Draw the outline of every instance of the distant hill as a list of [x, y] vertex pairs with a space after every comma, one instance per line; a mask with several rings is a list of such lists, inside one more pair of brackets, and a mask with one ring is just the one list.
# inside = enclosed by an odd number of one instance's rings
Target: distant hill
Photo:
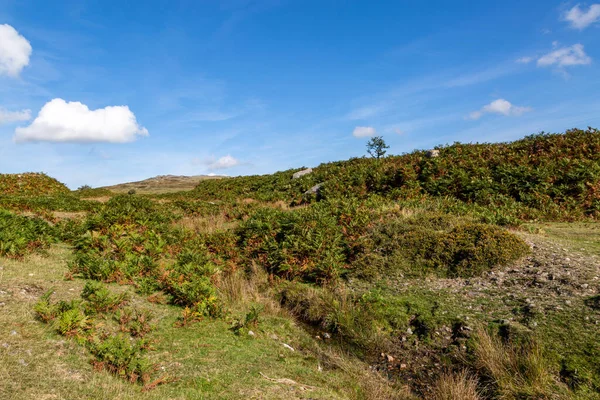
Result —
[[51, 195], [63, 193], [68, 193], [69, 189], [62, 183], [55, 179], [48, 176], [43, 173], [23, 173], [19, 174], [0, 174], [0, 195], [22, 195], [26, 196], [33, 195]]
[[207, 175], [187, 176], [161, 175], [140, 181], [125, 183], [104, 187], [101, 189], [107, 189], [116, 193], [126, 193], [133, 189], [138, 193], [164, 193], [191, 190], [195, 188], [200, 181], [223, 178], [223, 176], [211, 176]]

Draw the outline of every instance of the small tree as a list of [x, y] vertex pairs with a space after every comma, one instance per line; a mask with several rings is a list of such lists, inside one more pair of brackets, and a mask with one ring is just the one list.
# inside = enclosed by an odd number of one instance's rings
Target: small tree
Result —
[[389, 147], [385, 142], [381, 136], [374, 136], [368, 141], [366, 146], [367, 148], [367, 152], [373, 157], [379, 159], [385, 155], [386, 151]]

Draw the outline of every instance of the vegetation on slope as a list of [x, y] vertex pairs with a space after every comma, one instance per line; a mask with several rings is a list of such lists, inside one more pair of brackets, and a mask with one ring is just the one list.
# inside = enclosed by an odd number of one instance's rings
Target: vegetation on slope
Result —
[[[455, 390], [473, 398], [494, 399], [541, 398], [598, 398], [600, 374], [596, 367], [598, 334], [592, 322], [600, 319], [592, 293], [598, 286], [580, 283], [599, 272], [584, 262], [567, 275], [561, 268], [543, 276], [535, 269], [556, 261], [540, 260], [540, 249], [525, 241], [525, 234], [505, 229], [533, 221], [595, 221], [600, 210], [600, 131], [591, 129], [530, 136], [514, 143], [440, 146], [436, 157], [420, 150], [406, 155], [371, 159], [363, 158], [321, 165], [299, 179], [291, 179], [295, 169], [270, 175], [203, 181], [193, 191], [152, 196], [117, 195], [105, 203], [88, 202], [77, 196], [63, 202], [47, 196], [34, 199], [48, 211], [57, 208], [86, 211], [84, 219], [57, 222], [50, 237], [72, 243], [74, 252], [67, 276], [130, 285], [151, 303], [167, 304], [181, 309], [177, 325], [184, 328], [199, 321], [231, 321], [231, 335], [247, 335], [257, 327], [262, 308], [291, 313], [308, 325], [318, 336], [379, 371], [393, 383], [397, 397], [408, 396], [403, 387], [424, 398], [440, 398]], [[78, 323], [85, 344], [104, 367], [112, 350], [134, 354], [118, 343], [96, 343], [85, 305], [57, 310], [47, 299], [43, 301], [53, 319], [65, 312]], [[18, 225], [29, 226], [34, 219], [2, 213], [0, 221], [18, 220]], [[122, 367], [108, 366], [108, 370], [132, 378]], [[575, 326], [579, 330], [575, 341], [565, 343]], [[14, 198], [0, 198], [0, 204], [15, 204]], [[323, 186], [312, 193], [306, 191], [318, 184]], [[565, 304], [574, 309], [564, 314]]]
[[21, 174], [0, 174], [0, 195], [24, 195], [31, 196], [52, 195], [64, 193], [68, 193], [69, 190], [66, 186], [55, 179], [48, 176], [42, 173], [23, 173]]

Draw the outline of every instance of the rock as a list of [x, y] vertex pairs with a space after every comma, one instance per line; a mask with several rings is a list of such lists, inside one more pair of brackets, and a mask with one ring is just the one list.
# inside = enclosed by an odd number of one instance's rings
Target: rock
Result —
[[330, 337], [332, 336], [328, 333], [323, 333], [323, 338], [328, 339], [332, 338]]
[[434, 149], [426, 152], [426, 156], [429, 158], [435, 158], [439, 157], [440, 153], [440, 151], [436, 149]]
[[291, 351], [295, 351], [294, 348], [293, 348], [289, 345], [285, 343], [281, 344], [287, 349]]
[[302, 170], [297, 172], [293, 174], [292, 179], [297, 179], [305, 175], [307, 175], [313, 172], [312, 168], [307, 168], [309, 169]]
[[304, 193], [305, 195], [314, 194], [319, 194], [320, 191], [324, 185], [324, 183], [320, 183], [316, 185], [315, 185], [308, 190]]
[[412, 335], [413, 333], [412, 329], [410, 328], [409, 327], [406, 331], [407, 336], [408, 335]]
[[255, 335], [255, 333], [251, 330], [249, 330], [248, 333], [248, 335], [254, 337]]
[[392, 363], [394, 361], [394, 357], [392, 357], [392, 356], [388, 354], [387, 356], [386, 354], [386, 358], [388, 363]]

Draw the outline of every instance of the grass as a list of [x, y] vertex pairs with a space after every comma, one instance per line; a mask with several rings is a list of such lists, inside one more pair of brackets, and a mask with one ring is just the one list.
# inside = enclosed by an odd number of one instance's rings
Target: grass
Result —
[[546, 223], [526, 224], [524, 228], [534, 232], [537, 232], [554, 240], [561, 242], [577, 251], [582, 251], [591, 254], [600, 255], [600, 224], [593, 222], [576, 222], [572, 223], [556, 222], [551, 223], [545, 222]]
[[[321, 349], [310, 336], [289, 317], [272, 313], [264, 315], [254, 331], [255, 336], [246, 335], [237, 336], [230, 331], [230, 321], [208, 319], [186, 327], [175, 327], [181, 311], [177, 307], [149, 303], [134, 294], [132, 303], [152, 311], [157, 322], [156, 329], [148, 335], [154, 343], [149, 360], [158, 364], [157, 378], [173, 379], [172, 383], [161, 385], [147, 392], [105, 372], [95, 372], [90, 363], [91, 356], [73, 340], [60, 337], [48, 326], [36, 320], [32, 306], [43, 292], [52, 287], [57, 299], [76, 299], [85, 285], [83, 280], [64, 280], [66, 265], [72, 256], [68, 247], [60, 245], [51, 247], [48, 258], [33, 254], [22, 261], [1, 259], [0, 284], [2, 308], [0, 319], [0, 398], [21, 399], [85, 398], [94, 399], [112, 398], [135, 399], [193, 398], [218, 399], [261, 398], [268, 399], [312, 397], [326, 399], [347, 399], [370, 398], [363, 387], [363, 382], [378, 381], [377, 376], [369, 377], [359, 364], [346, 360], [331, 362], [339, 355], [326, 347]], [[269, 381], [265, 376], [274, 379], [288, 379], [297, 383]], [[112, 291], [123, 292], [124, 287], [109, 285]], [[290, 345], [295, 351], [287, 350], [282, 343]]]

